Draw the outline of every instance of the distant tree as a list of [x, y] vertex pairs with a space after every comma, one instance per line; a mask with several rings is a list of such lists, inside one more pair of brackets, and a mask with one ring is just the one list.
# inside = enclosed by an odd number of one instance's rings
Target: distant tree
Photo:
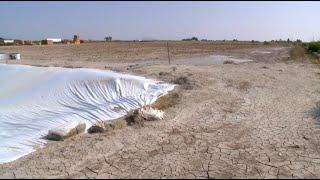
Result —
[[209, 41], [207, 39], [203, 39], [200, 41]]
[[239, 41], [237, 39], [233, 39], [234, 43], [235, 42]]
[[253, 43], [256, 41], [252, 40], [250, 41]]
[[192, 37], [191, 40], [194, 41], [198, 41], [198, 38], [196, 37]]
[[182, 39], [182, 41], [198, 41], [198, 38], [196, 37], [191, 37], [193, 38]]
[[289, 38], [287, 39], [287, 43], [290, 43], [291, 42]]
[[108, 36], [104, 38], [106, 41], [112, 41], [112, 37], [110, 36]]

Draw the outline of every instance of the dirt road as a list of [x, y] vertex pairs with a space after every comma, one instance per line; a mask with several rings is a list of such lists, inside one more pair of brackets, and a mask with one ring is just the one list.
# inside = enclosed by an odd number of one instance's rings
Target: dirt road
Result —
[[[247, 48], [212, 51], [212, 54], [231, 55], [241, 58], [253, 59], [252, 62], [236, 64], [208, 63], [193, 64], [186, 56], [186, 63], [179, 65], [171, 65], [152, 63], [135, 67], [121, 66], [113, 66], [114, 70], [141, 75], [166, 81], [170, 81], [178, 77], [186, 77], [187, 88], [181, 87], [176, 105], [165, 110], [166, 116], [164, 120], [155, 122], [147, 122], [144, 127], [130, 126], [102, 134], [83, 134], [61, 142], [51, 142], [44, 148], [10, 163], [0, 165], [0, 178], [7, 178], [180, 178], [320, 178], [320, 132], [315, 111], [319, 109], [315, 104], [320, 101], [320, 70], [318, 66], [309, 63], [295, 62], [288, 59], [287, 48], [254, 48]], [[94, 67], [104, 69], [106, 65], [106, 61], [95, 64], [87, 63], [85, 67]], [[38, 61], [30, 59], [26, 63], [38, 63]], [[50, 61], [62, 66], [61, 61]], [[40, 65], [45, 65], [49, 61], [44, 60]]]

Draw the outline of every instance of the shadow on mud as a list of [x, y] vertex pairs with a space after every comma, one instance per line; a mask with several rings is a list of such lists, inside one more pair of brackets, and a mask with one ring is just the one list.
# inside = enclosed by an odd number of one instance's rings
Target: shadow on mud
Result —
[[320, 101], [316, 103], [316, 106], [311, 109], [309, 113], [316, 121], [316, 125], [320, 128]]

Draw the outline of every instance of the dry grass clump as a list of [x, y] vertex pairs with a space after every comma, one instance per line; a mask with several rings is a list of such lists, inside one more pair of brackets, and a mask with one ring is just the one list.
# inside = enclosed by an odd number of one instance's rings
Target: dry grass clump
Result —
[[320, 59], [316, 59], [314, 58], [310, 60], [312, 64], [320, 64]]
[[250, 88], [251, 85], [250, 84], [248, 81], [241, 81], [240, 83], [239, 81], [237, 88], [238, 86], [238, 89], [246, 91]]
[[170, 91], [170, 93], [157, 99], [151, 106], [153, 108], [161, 110], [164, 110], [171, 107], [175, 106], [178, 102], [180, 97], [178, 93], [177, 92], [173, 92], [171, 93]]
[[173, 75], [169, 72], [161, 72], [163, 71], [159, 72], [159, 76], [166, 76]]
[[251, 86], [250, 82], [246, 81], [240, 81], [231, 79], [227, 79], [226, 81], [227, 87], [234, 87], [242, 91], [247, 91]]
[[179, 77], [178, 77], [172, 80], [171, 82], [175, 84], [181, 85], [184, 89], [188, 90], [192, 90], [194, 88], [193, 84], [192, 84], [187, 76], [181, 76]]
[[126, 124], [130, 126], [135, 125], [141, 127], [145, 126], [144, 125], [144, 120], [140, 115], [139, 117], [139, 113], [138, 109], [134, 109], [136, 110], [133, 110], [129, 112], [128, 113], [125, 117], [125, 121], [128, 123]]
[[292, 48], [291, 49], [289, 52], [290, 58], [295, 60], [300, 59], [302, 59], [306, 57], [305, 49], [303, 47], [299, 46], [296, 46]]
[[237, 64], [235, 62], [230, 60], [227, 60], [222, 63], [224, 64]]

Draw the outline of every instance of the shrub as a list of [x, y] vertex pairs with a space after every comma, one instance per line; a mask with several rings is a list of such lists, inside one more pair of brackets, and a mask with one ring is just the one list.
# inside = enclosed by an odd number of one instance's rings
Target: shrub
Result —
[[198, 38], [196, 37], [191, 37], [193, 38], [182, 39], [182, 41], [198, 41]]
[[314, 52], [320, 52], [320, 41], [316, 42], [314, 42], [308, 43], [307, 48], [309, 51]]

